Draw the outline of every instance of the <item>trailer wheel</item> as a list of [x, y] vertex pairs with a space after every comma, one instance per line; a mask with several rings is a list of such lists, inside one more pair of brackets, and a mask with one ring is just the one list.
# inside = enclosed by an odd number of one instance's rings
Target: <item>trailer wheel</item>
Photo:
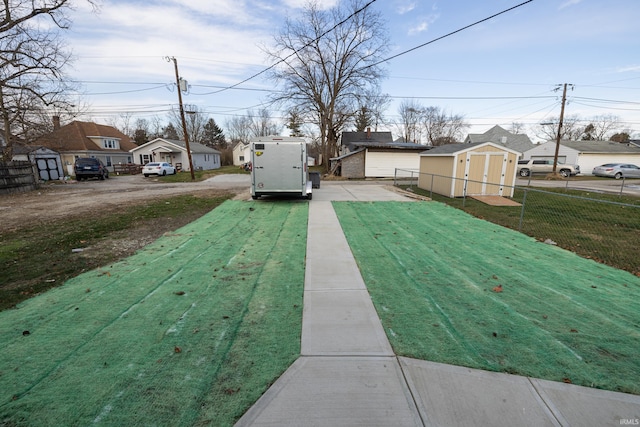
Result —
[[251, 196], [253, 200], [257, 200], [259, 197], [260, 196], [254, 195]]
[[312, 200], [312, 193], [308, 193], [307, 195], [307, 199], [310, 200]]

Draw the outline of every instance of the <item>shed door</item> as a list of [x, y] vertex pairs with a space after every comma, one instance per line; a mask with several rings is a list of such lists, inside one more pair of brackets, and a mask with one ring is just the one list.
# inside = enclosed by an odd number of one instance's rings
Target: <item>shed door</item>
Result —
[[37, 164], [39, 175], [41, 179], [46, 181], [51, 180], [56, 180], [60, 178], [58, 160], [54, 158], [39, 158], [36, 162]]
[[465, 170], [465, 177], [467, 184], [466, 195], [503, 195], [504, 185], [507, 163], [507, 152], [469, 152], [467, 154]]

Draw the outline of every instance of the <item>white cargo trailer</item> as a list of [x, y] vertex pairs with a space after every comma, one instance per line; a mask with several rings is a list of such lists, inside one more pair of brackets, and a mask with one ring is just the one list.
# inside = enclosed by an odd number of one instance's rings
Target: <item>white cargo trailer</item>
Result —
[[252, 139], [250, 143], [251, 169], [251, 197], [256, 199], [264, 195], [279, 196], [297, 196], [304, 197], [310, 200], [312, 196], [312, 183], [308, 177], [306, 141], [302, 138], [269, 136]]

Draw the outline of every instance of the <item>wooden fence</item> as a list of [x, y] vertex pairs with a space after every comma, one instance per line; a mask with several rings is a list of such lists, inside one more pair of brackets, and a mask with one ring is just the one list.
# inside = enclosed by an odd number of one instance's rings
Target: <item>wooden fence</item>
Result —
[[136, 174], [140, 174], [142, 169], [142, 165], [132, 164], [115, 164], [114, 166], [113, 164], [114, 172], [116, 175], [125, 174], [129, 174], [133, 175]]
[[6, 194], [20, 192], [24, 192], [33, 190], [38, 187], [38, 182], [34, 174], [33, 165], [27, 161], [15, 161], [6, 163], [0, 162], [0, 194]]

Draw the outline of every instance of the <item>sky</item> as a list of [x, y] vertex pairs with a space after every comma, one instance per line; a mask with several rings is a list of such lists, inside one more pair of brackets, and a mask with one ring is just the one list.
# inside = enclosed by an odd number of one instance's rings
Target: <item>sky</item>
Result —
[[[469, 28], [464, 28], [522, 3], [526, 0], [376, 0], [369, 6], [382, 15], [391, 44], [387, 59], [399, 54], [384, 64], [387, 76], [381, 83], [382, 91], [392, 98], [385, 115], [388, 124], [377, 130], [392, 130], [397, 137], [398, 109], [401, 102], [408, 99], [465, 117], [469, 133], [483, 133], [495, 125], [509, 129], [514, 122], [521, 123], [532, 140], [539, 141], [535, 125], [559, 118], [562, 91], [560, 85], [570, 83], [565, 114], [587, 121], [594, 116], [613, 115], [621, 121], [620, 130], [631, 130], [634, 138], [640, 137], [640, 0], [534, 0]], [[306, 2], [302, 0], [101, 0], [98, 12], [79, 0], [71, 16], [74, 25], [63, 35], [76, 60], [66, 73], [79, 83], [86, 112], [82, 119], [113, 125], [127, 116], [131, 119], [159, 117], [165, 121], [170, 110], [178, 107], [174, 65], [167, 57], [177, 59], [180, 76], [189, 82], [189, 91], [183, 94], [183, 102], [210, 116], [224, 129], [229, 118], [268, 106], [267, 99], [274, 86], [261, 75], [233, 89], [220, 90], [248, 79], [271, 65], [264, 54], [287, 17], [296, 19]], [[318, 0], [323, 7], [331, 7], [340, 0]], [[284, 113], [269, 108], [273, 117], [284, 117]]]

